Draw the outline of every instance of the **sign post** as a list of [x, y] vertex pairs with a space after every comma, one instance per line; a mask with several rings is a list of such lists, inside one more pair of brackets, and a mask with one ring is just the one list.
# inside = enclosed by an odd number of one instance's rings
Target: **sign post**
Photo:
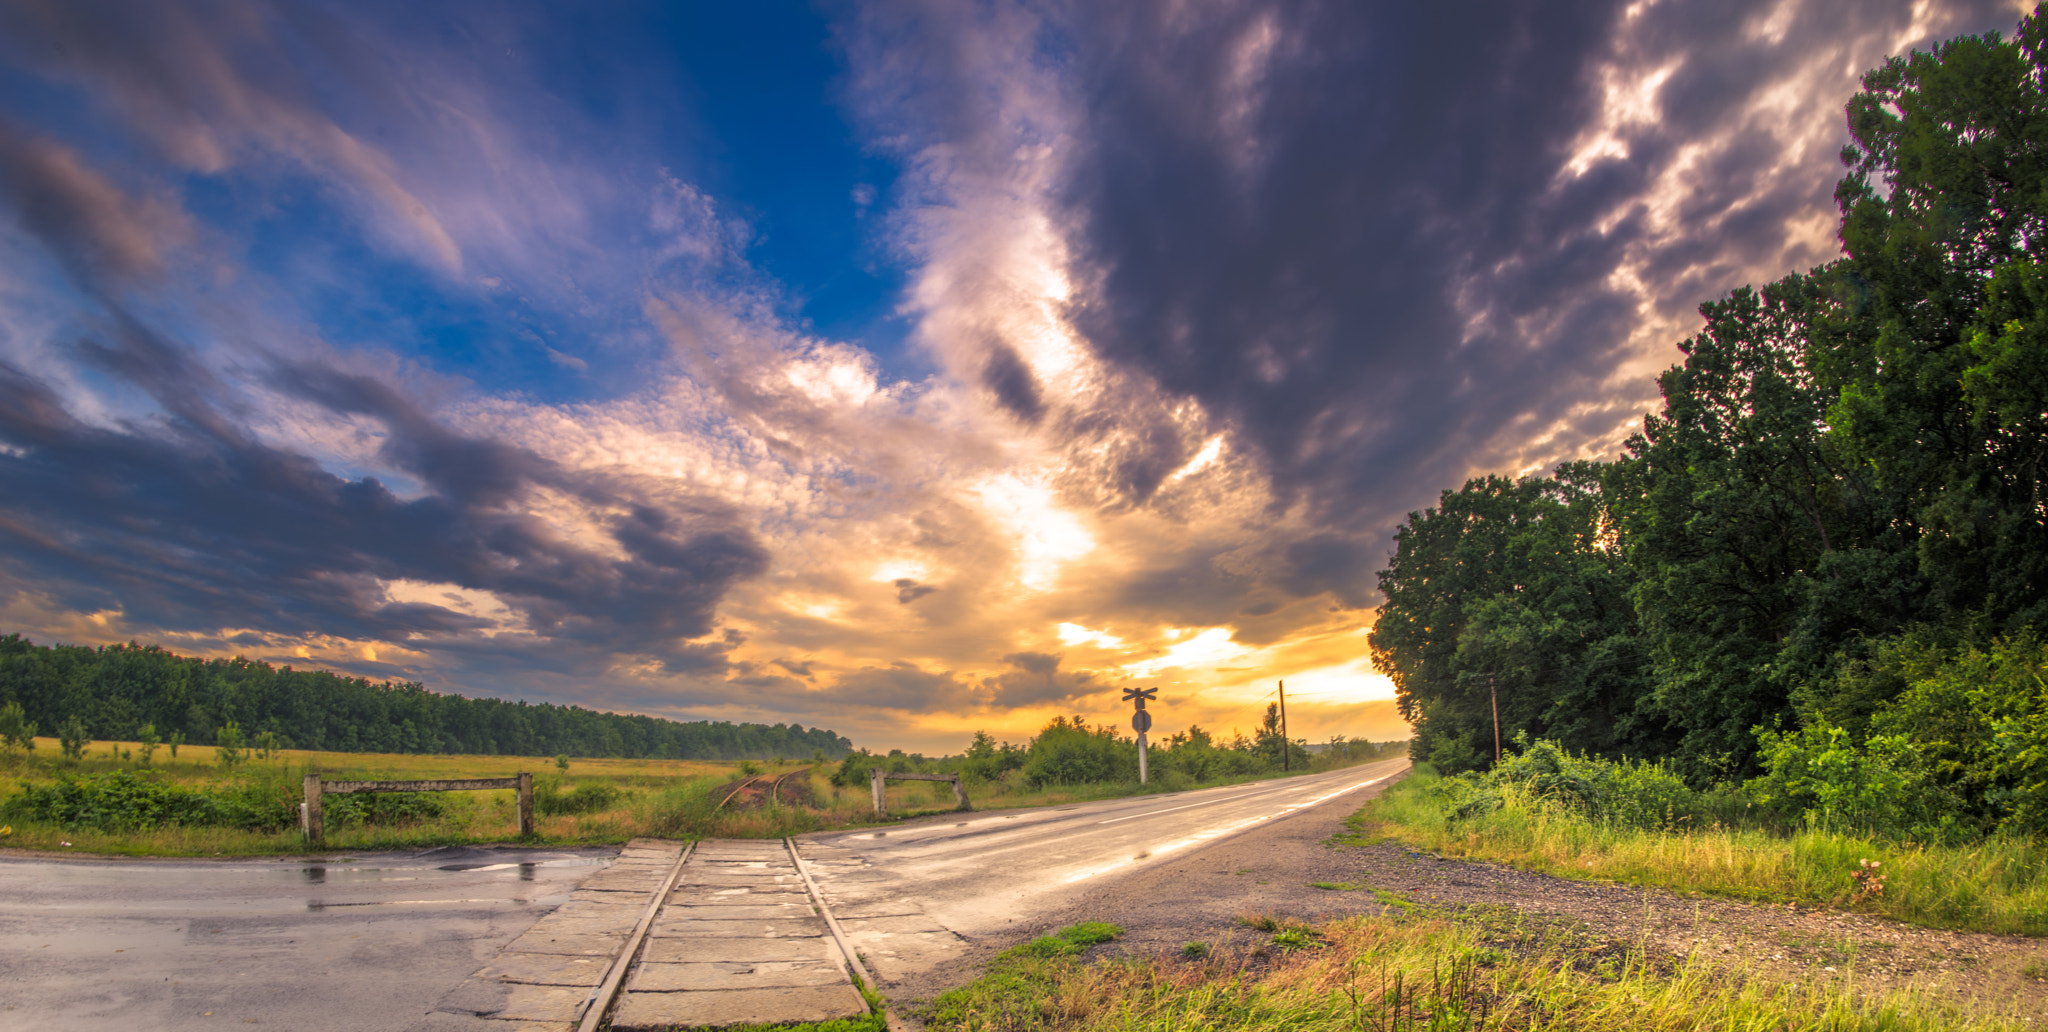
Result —
[[1124, 688], [1124, 700], [1133, 702], [1135, 709], [1131, 725], [1137, 734], [1139, 769], [1141, 785], [1148, 782], [1147, 733], [1152, 725], [1152, 719], [1146, 709], [1147, 699], [1156, 700], [1158, 687], [1141, 689]]

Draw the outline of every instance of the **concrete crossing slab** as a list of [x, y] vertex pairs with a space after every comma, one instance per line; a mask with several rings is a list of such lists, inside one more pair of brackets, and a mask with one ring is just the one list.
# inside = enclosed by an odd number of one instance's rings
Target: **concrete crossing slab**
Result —
[[708, 840], [697, 845], [676, 887], [654, 924], [613, 1018], [613, 1028], [715, 1027], [729, 1024], [814, 1022], [863, 1015], [867, 1007], [787, 848], [778, 844]]
[[777, 962], [746, 963], [730, 962], [652, 963], [642, 961], [626, 986], [629, 991], [725, 990], [821, 986], [849, 984], [843, 967], [821, 963]]
[[[509, 1032], [522, 1025], [563, 1032], [581, 1017], [587, 1001], [620, 987], [610, 1026], [618, 1030], [823, 1021], [858, 1016], [868, 1010], [847, 965], [847, 959], [785, 845], [714, 840], [698, 844], [678, 872], [679, 846], [638, 841], [616, 862], [578, 887], [567, 903], [542, 918], [475, 975], [446, 996], [437, 1010], [452, 1021], [456, 1015], [493, 1019]], [[871, 934], [885, 938], [929, 934], [930, 925], [909, 914], [876, 914]], [[677, 875], [675, 888], [660, 904], [643, 940], [630, 938], [672, 873]], [[628, 941], [636, 943], [634, 957], [622, 957]]]
[[581, 934], [559, 934], [548, 931], [530, 931], [515, 940], [506, 947], [505, 953], [531, 953], [611, 957], [623, 943], [626, 933], [603, 935]]
[[770, 962], [787, 961], [793, 958], [827, 964], [843, 963], [843, 959], [834, 943], [826, 937], [776, 940], [756, 939], [728, 939], [704, 937], [681, 937], [647, 940], [641, 954], [642, 963], [739, 962]]
[[524, 953], [501, 953], [491, 964], [475, 973], [474, 977], [489, 980], [535, 984], [590, 987], [598, 985], [605, 973], [609, 958], [572, 955]]
[[719, 1027], [738, 1024], [789, 1024], [856, 1017], [866, 1012], [865, 1002], [850, 984], [837, 986], [769, 989], [747, 989], [701, 992], [643, 992], [626, 994], [613, 1017], [611, 1027], [619, 1032], [686, 1027]]

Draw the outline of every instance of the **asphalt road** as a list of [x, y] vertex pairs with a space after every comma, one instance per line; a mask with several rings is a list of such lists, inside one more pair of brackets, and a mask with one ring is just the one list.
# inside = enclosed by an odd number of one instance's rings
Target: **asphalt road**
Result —
[[[1349, 814], [1408, 767], [1404, 758], [1313, 775], [1160, 796], [1117, 799], [1051, 808], [970, 814], [955, 820], [931, 820], [888, 829], [815, 834], [797, 839], [823, 894], [885, 983], [912, 982], [968, 954], [968, 946], [1033, 922], [1040, 915], [1061, 911], [1108, 885], [1176, 863], [1212, 845], [1257, 833], [1291, 817], [1313, 811]], [[949, 936], [927, 932], [933, 923], [953, 933]]]
[[516, 850], [446, 849], [407, 855], [377, 854], [324, 863], [293, 860], [166, 861], [0, 858], [0, 1030], [173, 1030], [266, 1027], [297, 1030], [399, 1030], [419, 1027], [437, 999], [472, 973], [611, 859], [616, 850]]
[[[608, 863], [615, 850], [456, 849], [406, 855], [374, 854], [339, 860], [140, 861], [0, 856], [0, 1030], [216, 1029], [251, 1025], [338, 1032], [454, 1028], [445, 1015], [429, 1017], [437, 1002]], [[1255, 833], [1298, 813], [1349, 813], [1407, 766], [1397, 760], [1321, 774], [1183, 793], [912, 822], [888, 829], [806, 836], [799, 842], [825, 897], [865, 950], [882, 959], [885, 979], [916, 978], [966, 954], [965, 947], [1136, 876], [1143, 877], [1223, 841], [1264, 839]]]

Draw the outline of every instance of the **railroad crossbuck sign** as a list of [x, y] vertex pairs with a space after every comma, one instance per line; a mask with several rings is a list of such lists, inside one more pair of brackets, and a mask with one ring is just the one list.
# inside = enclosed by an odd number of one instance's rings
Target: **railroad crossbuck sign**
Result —
[[1146, 701], [1151, 700], [1156, 701], [1158, 688], [1123, 688], [1123, 700], [1133, 702], [1135, 710], [1131, 725], [1137, 734], [1140, 780], [1141, 784], [1146, 783], [1148, 774], [1146, 733], [1152, 728], [1152, 717], [1146, 709]]

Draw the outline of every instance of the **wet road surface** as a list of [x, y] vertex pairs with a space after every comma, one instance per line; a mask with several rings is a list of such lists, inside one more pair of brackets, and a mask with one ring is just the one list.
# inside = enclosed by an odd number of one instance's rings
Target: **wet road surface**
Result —
[[120, 860], [0, 858], [0, 1030], [176, 1030], [258, 1026], [302, 1030], [392, 1030], [441, 1026], [427, 1018], [437, 998], [476, 970], [610, 860], [616, 850], [446, 849], [410, 854], [361, 854], [343, 862]]
[[806, 835], [796, 840], [827, 904], [885, 986], [913, 980], [966, 955], [968, 945], [1028, 923], [1037, 915], [1061, 910], [1108, 883], [1178, 861], [1204, 849], [1309, 811], [1350, 813], [1408, 768], [1404, 758], [1311, 775], [1174, 794], [1115, 799], [1050, 808], [972, 814], [892, 828]]

